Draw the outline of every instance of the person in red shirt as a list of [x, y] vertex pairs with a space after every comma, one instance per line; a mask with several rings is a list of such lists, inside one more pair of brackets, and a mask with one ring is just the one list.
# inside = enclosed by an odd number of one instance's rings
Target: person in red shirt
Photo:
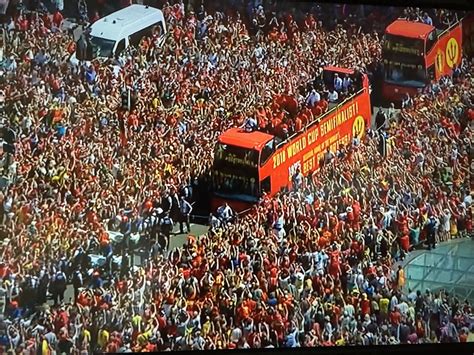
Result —
[[323, 109], [319, 106], [314, 106], [311, 110], [312, 113], [314, 117], [318, 117], [322, 115], [323, 111]]
[[312, 112], [308, 107], [304, 107], [300, 112], [298, 117], [301, 119], [303, 127], [304, 126], [305, 126], [312, 122], [313, 118]]
[[281, 27], [278, 39], [281, 44], [283, 44], [288, 40], [288, 36], [284, 28], [284, 25], [281, 26], [283, 27]]
[[98, 11], [95, 11], [93, 15], [92, 15], [90, 19], [90, 23], [92, 24], [96, 22], [100, 19], [100, 16]]
[[52, 22], [56, 28], [61, 28], [61, 25], [64, 19], [64, 18], [60, 11], [58, 10], [55, 11], [52, 18]]
[[317, 107], [320, 107], [323, 113], [327, 111], [328, 107], [328, 102], [323, 94], [320, 100], [317, 104]]
[[410, 243], [408, 234], [404, 234], [401, 238], [400, 236], [400, 245], [402, 250], [406, 253], [409, 251], [410, 247]]
[[366, 315], [370, 315], [371, 307], [371, 302], [368, 298], [367, 294], [366, 293], [362, 293], [362, 298], [360, 302], [361, 312], [362, 317], [365, 317]]
[[313, 14], [309, 13], [308, 12], [305, 18], [305, 22], [304, 23], [307, 30], [314, 30], [316, 27], [316, 20]]
[[274, 42], [276, 42], [278, 40], [279, 34], [278, 29], [275, 27], [273, 27], [268, 35], [269, 41]]
[[21, 31], [26, 31], [29, 27], [29, 22], [27, 18], [21, 14], [20, 14], [17, 19], [16, 24], [16, 28], [20, 30]]
[[340, 252], [334, 247], [332, 253], [331, 251], [329, 255], [330, 257], [330, 261], [329, 272], [333, 278], [338, 278], [341, 272], [340, 267]]
[[298, 118], [297, 116], [294, 122], [295, 124], [295, 132], [299, 132], [302, 131], [303, 127], [303, 123], [300, 117], [299, 115]]
[[393, 326], [397, 326], [400, 324], [401, 320], [401, 315], [398, 309], [398, 307], [396, 307], [394, 311], [391, 311], [389, 317], [390, 321]]

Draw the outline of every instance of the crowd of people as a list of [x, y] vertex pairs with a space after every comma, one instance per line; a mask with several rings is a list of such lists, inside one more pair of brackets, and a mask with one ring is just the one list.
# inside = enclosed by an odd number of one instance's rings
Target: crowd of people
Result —
[[[403, 270], [394, 273], [392, 266], [425, 238], [431, 247], [452, 237], [465, 237], [472, 229], [467, 153], [473, 137], [468, 127], [472, 119], [472, 63], [464, 61], [457, 74], [433, 85], [424, 94], [407, 101], [400, 115], [390, 120], [385, 131], [390, 148], [381, 160], [376, 146], [381, 133], [369, 132], [366, 139], [328, 156], [325, 166], [290, 193], [263, 199], [254, 212], [201, 236], [190, 235], [185, 246], [167, 252], [157, 217], [176, 221], [175, 214], [185, 207], [188, 218], [198, 178], [209, 173], [217, 136], [228, 127], [241, 126], [256, 107], [269, 105], [277, 94], [298, 97], [299, 90], [320, 75], [323, 66], [331, 64], [367, 72], [369, 66], [380, 59], [381, 49], [379, 34], [344, 23], [328, 29], [323, 20], [310, 14], [298, 22], [289, 14], [272, 14], [259, 3], [251, 6], [251, 22], [230, 11], [207, 13], [204, 7], [189, 9], [181, 2], [163, 7], [169, 32], [163, 47], [156, 47], [150, 37], [118, 58], [105, 63], [72, 61], [73, 35], [61, 29], [62, 15], [57, 10], [54, 14], [22, 13], [8, 21], [2, 48], [0, 88], [3, 147], [0, 203], [0, 344], [2, 353], [30, 352], [87, 354], [94, 351], [121, 352], [137, 351], [412, 343], [467, 340], [473, 322], [470, 303], [442, 291], [414, 291], [404, 288]], [[146, 239], [151, 251], [140, 266], [133, 266], [127, 249], [136, 233]], [[130, 113], [121, 110], [122, 88], [132, 88], [136, 100]], [[104, 254], [110, 266], [100, 269], [87, 260], [90, 253]], [[125, 234], [125, 244], [112, 242], [110, 230]], [[74, 296], [65, 298], [72, 283]]]

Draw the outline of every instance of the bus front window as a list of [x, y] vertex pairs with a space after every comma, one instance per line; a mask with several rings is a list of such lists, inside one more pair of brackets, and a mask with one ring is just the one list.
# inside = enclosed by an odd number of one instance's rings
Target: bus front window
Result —
[[395, 61], [386, 61], [385, 66], [385, 81], [389, 83], [405, 86], [421, 88], [426, 85], [427, 77], [425, 67], [421, 64], [413, 64]]
[[258, 151], [239, 147], [222, 144], [218, 144], [215, 153], [213, 172], [213, 190], [216, 195], [225, 198], [235, 199], [245, 201], [252, 202], [256, 200], [258, 195]]

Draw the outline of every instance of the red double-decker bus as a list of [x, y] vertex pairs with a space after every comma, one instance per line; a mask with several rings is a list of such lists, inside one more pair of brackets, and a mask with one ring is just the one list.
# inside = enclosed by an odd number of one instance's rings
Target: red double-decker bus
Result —
[[[353, 77], [358, 76], [358, 80], [353, 81], [359, 83], [354, 92], [341, 102], [328, 104], [326, 111], [315, 117], [303, 128], [286, 139], [282, 139], [276, 135], [258, 130], [249, 132], [243, 128], [232, 128], [222, 133], [219, 137], [214, 156], [212, 185], [213, 197], [212, 209], [215, 209], [225, 201], [236, 211], [242, 211], [258, 201], [264, 192], [271, 196], [291, 185], [292, 178], [298, 169], [305, 176], [318, 170], [321, 160], [328, 149], [334, 153], [341, 145], [346, 146], [351, 143], [354, 137], [362, 138], [371, 122], [371, 109], [368, 76], [364, 74], [341, 68], [325, 67], [323, 73], [324, 82], [328, 88], [333, 83], [335, 75]], [[296, 117], [305, 113], [305, 108], [296, 107]]]
[[385, 99], [399, 103], [407, 92], [412, 97], [420, 90], [424, 88], [433, 80], [437, 80], [441, 77], [451, 73], [453, 69], [461, 63], [463, 43], [463, 32], [462, 28], [464, 21], [460, 20], [445, 29], [438, 29], [431, 25], [423, 23], [398, 19], [386, 27], [382, 53], [384, 73], [382, 92]]

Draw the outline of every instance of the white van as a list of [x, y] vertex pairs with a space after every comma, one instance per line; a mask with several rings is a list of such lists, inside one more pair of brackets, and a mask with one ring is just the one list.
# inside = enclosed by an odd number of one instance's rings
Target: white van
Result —
[[98, 20], [87, 29], [87, 46], [91, 45], [91, 50], [86, 51], [88, 60], [99, 57], [112, 57], [119, 54], [126, 48], [131, 45], [138, 45], [144, 36], [151, 36], [157, 33], [160, 46], [162, 44], [166, 33], [166, 26], [163, 14], [161, 10], [148, 6], [134, 4], [127, 7]]

